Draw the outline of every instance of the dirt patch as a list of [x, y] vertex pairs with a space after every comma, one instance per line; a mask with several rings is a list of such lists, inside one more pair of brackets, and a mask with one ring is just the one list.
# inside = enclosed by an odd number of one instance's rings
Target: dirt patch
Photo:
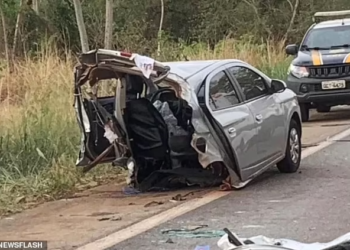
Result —
[[38, 207], [13, 216], [5, 218], [0, 221], [0, 238], [4, 240], [28, 240], [43, 239], [48, 240], [50, 249], [71, 249], [82, 244], [108, 234], [153, 215], [187, 200], [199, 197], [211, 190], [199, 190], [189, 189], [178, 191], [163, 193], [153, 193], [141, 194], [130, 196], [124, 194], [121, 190], [123, 186], [110, 184], [99, 187], [75, 195], [74, 198], [64, 199], [43, 204]]

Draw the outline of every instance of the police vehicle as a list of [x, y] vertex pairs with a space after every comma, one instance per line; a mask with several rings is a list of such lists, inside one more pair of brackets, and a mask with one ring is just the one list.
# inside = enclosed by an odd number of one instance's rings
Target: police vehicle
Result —
[[[309, 112], [311, 108], [316, 108], [318, 112], [329, 112], [331, 107], [339, 105], [350, 105], [350, 10], [342, 11], [318, 12], [314, 14], [313, 23], [306, 33], [300, 44], [291, 44], [286, 47], [286, 54], [295, 56], [288, 70], [287, 86], [297, 94], [301, 110], [303, 123], [309, 120]], [[326, 20], [320, 21], [321, 18], [327, 18], [332, 20]]]

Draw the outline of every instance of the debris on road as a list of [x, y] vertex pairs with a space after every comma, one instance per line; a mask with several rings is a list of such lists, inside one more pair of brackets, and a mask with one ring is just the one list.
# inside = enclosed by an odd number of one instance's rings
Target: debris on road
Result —
[[199, 192], [199, 190], [195, 190], [197, 191], [192, 191], [183, 195], [182, 194], [178, 194], [173, 197], [172, 197], [170, 201], [183, 201], [187, 200], [187, 197], [192, 196], [193, 196], [195, 192]]
[[95, 212], [89, 215], [92, 217], [104, 216], [113, 215], [113, 213], [107, 212]]
[[220, 190], [223, 191], [228, 191], [232, 190], [231, 179], [231, 177], [229, 176], [224, 180], [223, 180], [221, 185], [220, 186]]
[[221, 237], [217, 244], [218, 247], [222, 250], [234, 250], [245, 249], [243, 245], [250, 245], [249, 249], [263, 249], [260, 247], [265, 246], [265, 250], [267, 246], [276, 246], [272, 249], [289, 250], [350, 250], [350, 233], [345, 234], [330, 242], [326, 243], [321, 243], [317, 242], [313, 243], [304, 243], [288, 239], [279, 239], [269, 238], [261, 235], [248, 238], [249, 239], [238, 238], [235, 234], [231, 233], [227, 228], [223, 230], [227, 233]]
[[197, 247], [193, 250], [210, 250], [210, 246], [208, 245], [204, 246], [195, 246]]
[[170, 238], [169, 237], [166, 241], [166, 243], [170, 244], [174, 244], [173, 240]]
[[320, 144], [318, 143], [310, 143], [308, 144], [302, 144], [302, 149], [312, 147], [318, 146]]
[[97, 220], [100, 221], [108, 221], [106, 220], [113, 221], [119, 221], [123, 219], [119, 216], [114, 216], [110, 217], [103, 217]]
[[132, 187], [124, 187], [122, 190], [124, 194], [129, 195], [136, 195], [141, 193], [140, 191]]
[[213, 238], [222, 237], [225, 233], [224, 231], [218, 230], [208, 230], [196, 231], [199, 229], [205, 228], [209, 226], [207, 225], [201, 225], [197, 226], [190, 226], [185, 228], [179, 229], [170, 229], [162, 230], [161, 233], [164, 234], [171, 236], [179, 237], [192, 238]]
[[164, 202], [160, 201], [152, 201], [144, 205], [144, 207], [149, 207], [156, 206], [164, 204]]

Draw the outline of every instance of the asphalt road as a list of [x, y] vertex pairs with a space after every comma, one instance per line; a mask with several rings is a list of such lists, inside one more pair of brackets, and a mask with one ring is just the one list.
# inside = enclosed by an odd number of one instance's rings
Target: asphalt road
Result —
[[[295, 174], [280, 174], [275, 168], [268, 172], [242, 190], [233, 192], [229, 195], [151, 230], [143, 234], [114, 246], [111, 250], [137, 249], [148, 250], [193, 250], [198, 245], [211, 245], [211, 250], [218, 249], [216, 245], [218, 238], [188, 238], [172, 236], [161, 233], [165, 229], [178, 229], [205, 224], [209, 227], [199, 230], [222, 230], [225, 226], [242, 237], [248, 237], [258, 235], [264, 235], [270, 237], [295, 239], [302, 242], [330, 241], [350, 231], [350, 194], [349, 190], [350, 184], [350, 166], [349, 162], [350, 138], [346, 138], [343, 142], [338, 142], [304, 159], [301, 165], [300, 172]], [[173, 242], [168, 244], [169, 238]]]

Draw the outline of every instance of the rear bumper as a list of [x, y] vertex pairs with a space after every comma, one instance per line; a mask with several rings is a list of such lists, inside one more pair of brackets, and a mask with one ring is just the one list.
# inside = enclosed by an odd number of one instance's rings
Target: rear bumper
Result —
[[289, 74], [286, 83], [289, 89], [290, 89], [296, 93], [299, 103], [307, 103], [331, 105], [341, 105], [350, 104], [350, 77], [347, 77], [339, 79], [332, 79], [333, 80], [346, 80], [346, 88], [339, 90], [322, 90], [321, 85], [322, 81], [332, 80], [330, 79], [324, 79], [302, 78], [297, 78]]

